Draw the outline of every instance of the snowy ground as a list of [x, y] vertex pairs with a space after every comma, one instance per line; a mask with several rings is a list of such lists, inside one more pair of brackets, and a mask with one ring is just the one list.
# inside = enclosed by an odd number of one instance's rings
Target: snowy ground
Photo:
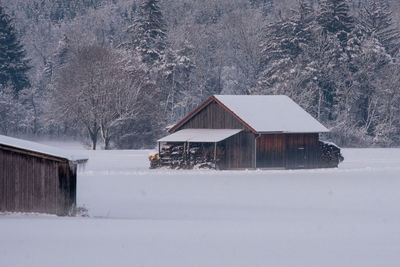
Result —
[[307, 267], [336, 266], [400, 266], [400, 149], [344, 149], [345, 162], [338, 169], [286, 171], [182, 171], [148, 170], [147, 151], [103, 151], [89, 152], [90, 160], [78, 179], [78, 205], [89, 208], [90, 218], [64, 218], [42, 215], [0, 215], [0, 267], [25, 266], [140, 266], [247, 266], [303, 266]]

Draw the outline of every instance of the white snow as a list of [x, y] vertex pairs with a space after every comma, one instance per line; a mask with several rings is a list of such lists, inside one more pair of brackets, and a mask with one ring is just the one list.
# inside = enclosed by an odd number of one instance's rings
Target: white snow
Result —
[[158, 142], [197, 142], [201, 143], [205, 142], [209, 142], [213, 143], [222, 141], [242, 131], [241, 129], [184, 129], [174, 133], [163, 138], [158, 140]]
[[150, 151], [91, 151], [86, 170], [78, 176], [78, 205], [89, 208], [90, 218], [64, 218], [46, 215], [34, 215], [16, 214], [0, 215], [0, 266], [64, 267], [77, 266], [141, 266], [200, 266], [262, 266], [353, 267], [384, 266], [399, 266], [400, 258], [400, 149], [343, 149], [345, 160], [338, 169], [253, 171], [225, 171], [203, 170], [191, 171], [149, 170], [147, 156]]
[[86, 154], [81, 151], [79, 152], [70, 150], [66, 148], [60, 148], [55, 146], [51, 146], [30, 141], [11, 137], [2, 135], [0, 135], [0, 145], [4, 145], [7, 146], [21, 149], [29, 151], [41, 153], [47, 155], [54, 156], [60, 158], [68, 159], [70, 161], [78, 162], [82, 161], [86, 161], [88, 158]]
[[289, 97], [282, 95], [216, 95], [214, 96], [241, 119], [259, 133], [268, 132], [302, 133], [307, 133], [328, 132], [329, 130], [320, 123], [291, 99]]

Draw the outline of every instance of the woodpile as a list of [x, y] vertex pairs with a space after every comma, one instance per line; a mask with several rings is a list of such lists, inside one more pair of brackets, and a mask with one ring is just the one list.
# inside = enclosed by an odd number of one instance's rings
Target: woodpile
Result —
[[320, 158], [320, 167], [323, 168], [328, 168], [337, 167], [339, 163], [343, 161], [345, 159], [342, 155], [339, 147], [332, 143], [321, 141], [319, 141], [321, 155]]
[[174, 169], [182, 169], [205, 168], [211, 169], [215, 168], [214, 153], [213, 144], [187, 143], [174, 143], [176, 144], [168, 143], [170, 144], [165, 144], [161, 147], [159, 155], [158, 154], [150, 157], [150, 162], [151, 168], [155, 168], [164, 167]]

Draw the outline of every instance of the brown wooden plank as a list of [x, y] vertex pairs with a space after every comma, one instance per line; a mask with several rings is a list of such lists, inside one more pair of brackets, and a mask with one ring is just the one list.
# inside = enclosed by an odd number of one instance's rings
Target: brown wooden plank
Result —
[[177, 130], [192, 128], [225, 129], [249, 129], [229, 112], [214, 101], [208, 105], [193, 117], [184, 123], [176, 129]]
[[286, 142], [284, 134], [263, 134], [257, 138], [257, 168], [283, 168], [285, 164]]
[[319, 161], [319, 143], [318, 145], [319, 136], [316, 132], [311, 134], [288, 134], [286, 137], [287, 147], [286, 168], [292, 169], [301, 168], [314, 168], [318, 167]]

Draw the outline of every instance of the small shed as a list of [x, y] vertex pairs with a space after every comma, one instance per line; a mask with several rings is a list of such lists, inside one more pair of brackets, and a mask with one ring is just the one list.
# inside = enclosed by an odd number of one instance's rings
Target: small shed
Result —
[[0, 211], [5, 212], [35, 212], [53, 214], [64, 216], [71, 214], [76, 205], [77, 165], [87, 162], [87, 157], [60, 149], [28, 141], [0, 135]]
[[[220, 169], [238, 169], [261, 168], [288, 169], [328, 167], [337, 167], [340, 160], [340, 151], [334, 151], [339, 154], [336, 158], [324, 159], [323, 151], [327, 150], [325, 144], [319, 140], [320, 133], [326, 133], [330, 131], [287, 96], [279, 95], [214, 95], [206, 100], [171, 128], [169, 130], [170, 135], [158, 140], [160, 163], [167, 162], [177, 162], [176, 155], [181, 157], [180, 163], [189, 166], [197, 165], [198, 157], [190, 154], [202, 155], [214, 163], [214, 167]], [[175, 160], [170, 160], [173, 156]]]

